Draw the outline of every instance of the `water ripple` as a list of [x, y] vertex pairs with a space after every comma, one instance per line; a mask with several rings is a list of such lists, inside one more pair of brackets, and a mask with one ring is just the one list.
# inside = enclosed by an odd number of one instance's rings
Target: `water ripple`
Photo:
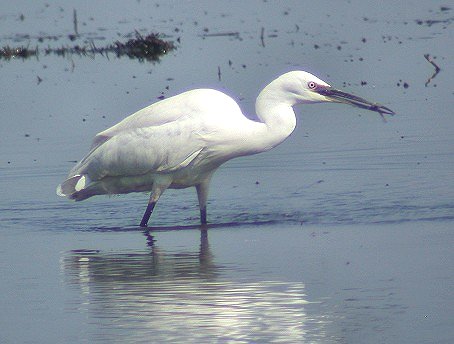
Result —
[[75, 312], [86, 312], [94, 323], [101, 323], [93, 337], [112, 342], [132, 341], [145, 342], [150, 338], [155, 342], [211, 342], [215, 337], [217, 341], [254, 342], [301, 342], [323, 336], [323, 327], [330, 320], [322, 317], [315, 318], [308, 314], [306, 307], [309, 303], [305, 291], [305, 285], [301, 282], [266, 280], [227, 280], [220, 275], [225, 267], [217, 266], [209, 257], [209, 252], [168, 254], [162, 253], [114, 253], [86, 250], [68, 252], [63, 259], [62, 267], [67, 283], [80, 290], [81, 299], [75, 301], [71, 306]]

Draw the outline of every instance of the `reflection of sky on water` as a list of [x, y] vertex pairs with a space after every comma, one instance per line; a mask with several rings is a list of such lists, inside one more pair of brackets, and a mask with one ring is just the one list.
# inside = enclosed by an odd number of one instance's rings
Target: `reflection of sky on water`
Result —
[[[61, 0], [56, 3], [21, 1], [0, 3], [0, 37], [3, 45], [56, 46], [94, 43], [97, 47], [126, 39], [131, 32], [161, 32], [174, 42], [181, 37], [178, 48], [156, 64], [99, 56], [94, 58], [46, 56], [0, 63], [3, 114], [0, 129], [0, 276], [0, 343], [128, 342], [158, 342], [173, 335], [174, 341], [214, 341], [221, 335], [237, 336], [244, 342], [301, 338], [309, 342], [382, 343], [453, 342], [452, 245], [454, 146], [452, 106], [453, 55], [452, 32], [454, 9], [441, 10], [447, 4], [436, 0], [319, 2], [250, 0], [237, 6], [217, 1], [180, 2], [110, 1], [108, 8], [100, 3]], [[340, 88], [383, 103], [399, 113], [385, 124], [379, 117], [339, 105], [298, 106], [298, 128], [287, 141], [270, 152], [229, 162], [214, 176], [208, 213], [213, 224], [242, 224], [210, 232], [210, 249], [191, 246], [198, 232], [156, 234], [158, 246], [145, 250], [142, 235], [135, 230], [148, 196], [133, 194], [111, 199], [102, 197], [75, 204], [56, 198], [55, 187], [86, 150], [94, 134], [121, 120], [124, 116], [157, 100], [194, 87], [213, 87], [231, 93], [252, 118], [256, 94], [273, 77], [291, 68], [305, 68]], [[169, 190], [159, 203], [152, 225], [157, 226], [199, 223], [195, 190]], [[67, 36], [73, 33], [73, 8], [77, 10], [81, 37], [72, 43]], [[443, 70], [427, 85], [434, 69], [423, 56], [429, 53]], [[40, 42], [39, 36], [59, 36]], [[236, 36], [215, 36], [234, 31]]]
[[181, 252], [167, 253], [152, 245], [150, 251], [133, 252], [115, 251], [76, 250], [65, 253], [62, 265], [67, 283], [80, 289], [80, 298], [69, 305], [72, 311], [86, 313], [92, 322], [101, 323], [92, 335], [96, 338], [111, 341], [134, 340], [173, 341], [196, 342], [216, 339], [224, 341], [233, 340], [240, 342], [298, 342], [309, 339], [321, 339], [324, 335], [323, 326], [328, 320], [320, 315], [312, 319], [305, 308], [308, 303], [304, 283], [272, 280], [249, 280], [245, 277], [234, 280], [225, 277], [234, 266], [218, 266], [209, 248], [206, 232], [202, 231], [200, 252]]
[[[18, 2], [13, 9], [7, 2], [0, 4], [0, 37], [4, 45], [59, 46], [93, 42], [98, 47], [126, 39], [136, 29], [143, 34], [160, 31], [179, 46], [157, 64], [103, 57], [90, 58], [42, 56], [24, 61], [14, 60], [0, 63], [4, 114], [0, 134], [1, 189], [4, 196], [2, 213], [8, 219], [32, 208], [38, 220], [53, 228], [62, 223], [80, 228], [89, 223], [95, 226], [131, 226], [142, 216], [147, 196], [132, 194], [109, 200], [101, 197], [79, 204], [65, 202], [55, 196], [55, 187], [87, 150], [92, 136], [163, 96], [168, 97], [194, 87], [214, 87], [233, 95], [248, 116], [253, 117], [255, 97], [261, 88], [275, 76], [290, 69], [301, 68], [311, 71], [335, 86], [391, 107], [399, 114], [385, 124], [376, 116], [345, 106], [330, 104], [297, 107], [298, 127], [285, 143], [266, 153], [229, 162], [215, 174], [209, 198], [209, 219], [212, 223], [259, 222], [326, 224], [361, 224], [453, 219], [452, 175], [453, 117], [450, 112], [453, 46], [450, 42], [453, 10], [441, 10], [439, 1], [390, 2], [390, 7], [374, 1], [333, 2], [308, 4], [301, 1], [274, 2], [248, 1], [235, 8], [226, 3], [209, 1], [168, 3], [110, 1], [108, 6], [63, 1], [56, 4]], [[169, 190], [160, 201], [153, 217], [153, 225], [171, 225], [199, 221], [194, 191]], [[442, 70], [427, 88], [425, 84], [435, 69], [423, 56], [428, 53], [435, 57]], [[78, 12], [80, 38], [71, 42], [67, 36], [73, 33], [73, 9]], [[57, 38], [39, 42], [40, 36]], [[31, 216], [22, 216], [26, 222]]]

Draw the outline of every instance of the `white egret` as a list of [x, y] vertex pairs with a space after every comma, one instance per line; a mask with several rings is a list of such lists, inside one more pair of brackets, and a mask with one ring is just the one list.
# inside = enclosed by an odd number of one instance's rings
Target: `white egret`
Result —
[[233, 158], [267, 151], [284, 141], [293, 132], [297, 120], [292, 106], [302, 103], [336, 102], [345, 103], [383, 114], [394, 115], [393, 111], [386, 107], [338, 90], [308, 72], [300, 71], [292, 71], [280, 76], [265, 87], [257, 97], [255, 108], [259, 121], [251, 120], [244, 116], [238, 104], [230, 97], [219, 91], [211, 89], [194, 89], [155, 103], [131, 115], [112, 127], [96, 135], [89, 152], [70, 172], [67, 179], [57, 188], [57, 194], [78, 201], [83, 200], [95, 195], [151, 191], [151, 195], [140, 225], [146, 227], [151, 214], [159, 198], [167, 188], [185, 188], [194, 186], [197, 192], [202, 225], [208, 221], [206, 207], [209, 185], [214, 172], [224, 163]]

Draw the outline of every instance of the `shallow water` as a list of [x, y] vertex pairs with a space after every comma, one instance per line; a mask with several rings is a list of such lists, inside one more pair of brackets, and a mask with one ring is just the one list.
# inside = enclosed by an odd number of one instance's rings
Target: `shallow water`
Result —
[[1, 290], [2, 310], [2, 342], [9, 342], [201, 342], [224, 341], [247, 342], [308, 342], [312, 343], [393, 342], [433, 342], [448, 343], [453, 336], [452, 317], [452, 229], [443, 222], [419, 222], [402, 224], [366, 226], [324, 226], [266, 225], [222, 226], [208, 229], [156, 230], [150, 234], [118, 229], [91, 231], [41, 231], [32, 236], [29, 230], [12, 228], [2, 236]]
[[[115, 57], [43, 56], [26, 60], [0, 61], [1, 108], [0, 145], [0, 342], [234, 342], [383, 343], [450, 343], [454, 337], [453, 272], [454, 168], [453, 64], [452, 27], [454, 11], [440, 1], [386, 2], [357, 1], [329, 3], [247, 1], [241, 8], [214, 2], [143, 3], [110, 2], [108, 8], [77, 4], [80, 37], [75, 43], [107, 44], [134, 32], [162, 32], [179, 47], [155, 64]], [[74, 163], [83, 156], [93, 135], [160, 97], [196, 87], [215, 87], [233, 95], [252, 118], [254, 99], [261, 87], [281, 72], [298, 68], [306, 69], [335, 86], [391, 107], [398, 114], [384, 123], [377, 115], [342, 105], [316, 105], [297, 108], [298, 127], [288, 140], [270, 152], [229, 162], [214, 176], [208, 209], [211, 226], [207, 231], [199, 228], [195, 190], [168, 190], [151, 218], [152, 232], [144, 232], [137, 227], [148, 197], [142, 194], [95, 198], [76, 204], [56, 197], [54, 189]], [[0, 45], [60, 46], [73, 43], [66, 37], [73, 32], [73, 3], [62, 1], [54, 4], [17, 2], [15, 9], [0, 3]], [[435, 69], [422, 56], [429, 53], [442, 70], [427, 84]]]

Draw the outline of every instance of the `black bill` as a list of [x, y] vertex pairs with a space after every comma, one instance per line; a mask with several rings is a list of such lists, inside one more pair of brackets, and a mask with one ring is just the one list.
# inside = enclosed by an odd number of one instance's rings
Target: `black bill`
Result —
[[332, 99], [334, 101], [349, 104], [361, 108], [377, 112], [381, 114], [386, 114], [393, 115], [396, 113], [388, 108], [379, 104], [371, 102], [357, 96], [329, 87], [320, 87], [314, 91], [318, 93]]

